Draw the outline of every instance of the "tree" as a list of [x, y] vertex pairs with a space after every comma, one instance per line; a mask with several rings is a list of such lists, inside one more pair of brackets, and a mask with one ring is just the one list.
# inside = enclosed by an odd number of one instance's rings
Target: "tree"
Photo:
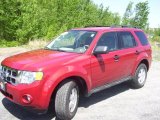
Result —
[[14, 40], [18, 37], [16, 37], [16, 32], [15, 32], [18, 28], [20, 25], [19, 16], [21, 15], [21, 11], [20, 8], [21, 2], [18, 0], [14, 1], [16, 0], [0, 0], [0, 39], [13, 40]]
[[92, 0], [37, 0], [0, 0], [0, 45], [2, 40], [8, 41], [12, 40], [22, 44], [28, 42], [28, 40], [41, 39], [50, 39], [62, 32], [76, 27], [83, 27], [89, 25], [108, 25], [119, 24], [120, 22], [120, 16], [116, 13], [114, 13], [110, 12], [108, 7], [104, 8], [102, 5], [100, 6], [95, 5]]
[[122, 20], [122, 24], [125, 25], [131, 25], [131, 19], [133, 18], [131, 18], [133, 15], [133, 2], [129, 2], [128, 6], [127, 7]]
[[148, 1], [144, 1], [146, 2], [140, 2], [135, 5], [135, 8], [133, 8], [134, 6], [133, 7], [133, 2], [130, 2], [127, 7], [122, 20], [122, 24], [124, 25], [133, 26], [143, 29], [148, 29], [149, 23], [148, 25], [148, 20], [149, 10]]
[[148, 20], [149, 10], [148, 1], [144, 1], [146, 2], [141, 2], [137, 4], [136, 3], [135, 11], [135, 15], [132, 21], [131, 21], [133, 26], [136, 26], [142, 29], [146, 29], [146, 28], [148, 25]]

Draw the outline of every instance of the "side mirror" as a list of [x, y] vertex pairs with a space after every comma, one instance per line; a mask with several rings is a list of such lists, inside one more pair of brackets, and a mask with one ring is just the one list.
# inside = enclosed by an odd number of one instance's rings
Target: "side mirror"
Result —
[[108, 47], [106, 46], [97, 46], [94, 50], [93, 54], [96, 54], [94, 55], [99, 54], [105, 54], [109, 52], [108, 49]]

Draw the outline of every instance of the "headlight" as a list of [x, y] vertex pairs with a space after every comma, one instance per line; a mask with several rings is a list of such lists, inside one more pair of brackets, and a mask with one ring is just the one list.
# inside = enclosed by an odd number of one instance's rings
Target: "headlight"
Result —
[[0, 63], [0, 78], [2, 78], [2, 67]]
[[42, 80], [43, 76], [43, 73], [41, 72], [31, 72], [25, 71], [21, 71], [20, 73], [19, 71], [19, 76], [17, 82], [18, 83], [29, 84], [35, 82], [33, 81], [37, 81]]
[[0, 71], [2, 71], [2, 67], [0, 63]]

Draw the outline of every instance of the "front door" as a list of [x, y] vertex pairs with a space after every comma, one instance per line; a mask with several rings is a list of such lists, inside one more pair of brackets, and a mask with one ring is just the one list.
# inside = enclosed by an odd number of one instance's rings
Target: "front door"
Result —
[[102, 35], [97, 44], [97, 46], [107, 46], [107, 47], [109, 51], [107, 54], [104, 54], [92, 55], [91, 60], [92, 79], [93, 86], [92, 84], [92, 86], [93, 88], [98, 87], [113, 81], [118, 79], [120, 77], [120, 73], [121, 63], [119, 61], [119, 57], [117, 53], [118, 48], [118, 44], [117, 33], [115, 32], [107, 32]]

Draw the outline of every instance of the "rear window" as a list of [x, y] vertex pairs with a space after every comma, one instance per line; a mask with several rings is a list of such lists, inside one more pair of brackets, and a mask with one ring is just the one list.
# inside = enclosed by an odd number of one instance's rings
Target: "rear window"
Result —
[[119, 43], [120, 47], [119, 45], [120, 49], [127, 48], [131, 48], [135, 46], [136, 46], [136, 44], [135, 40], [133, 36], [130, 32], [121, 32], [117, 33], [119, 34]]
[[144, 33], [140, 31], [135, 31], [135, 33], [139, 39], [141, 43], [143, 46], [148, 45], [148, 41]]

